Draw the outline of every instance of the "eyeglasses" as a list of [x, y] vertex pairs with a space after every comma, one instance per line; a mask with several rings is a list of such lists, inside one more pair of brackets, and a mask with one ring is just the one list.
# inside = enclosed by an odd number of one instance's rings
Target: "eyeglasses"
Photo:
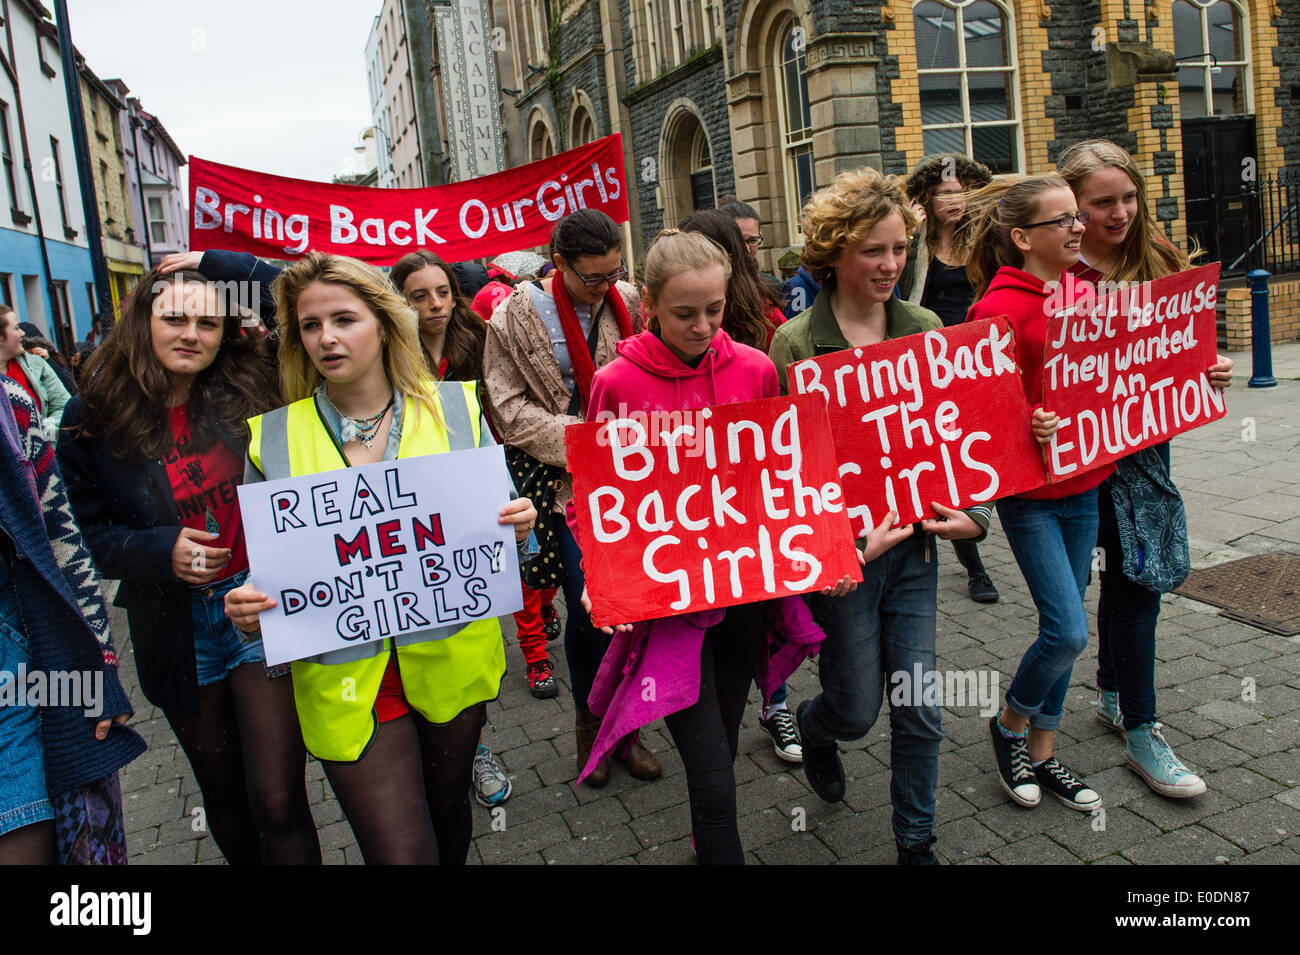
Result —
[[750, 248], [755, 249], [761, 246], [763, 241], [761, 235], [757, 235], [744, 238], [745, 244]]
[[1084, 226], [1090, 221], [1090, 214], [1086, 212], [1082, 212], [1074, 215], [1067, 215], [1056, 218], [1028, 224], [1020, 228], [1030, 228], [1055, 224], [1060, 228], [1064, 230], [1071, 229], [1076, 221]]
[[596, 277], [589, 277], [584, 275], [574, 268], [570, 267], [575, 275], [581, 280], [584, 286], [590, 288], [599, 286], [603, 284], [608, 284], [612, 285], [619, 280], [625, 277], [629, 272], [621, 259], [620, 264], [620, 269], [608, 275]]

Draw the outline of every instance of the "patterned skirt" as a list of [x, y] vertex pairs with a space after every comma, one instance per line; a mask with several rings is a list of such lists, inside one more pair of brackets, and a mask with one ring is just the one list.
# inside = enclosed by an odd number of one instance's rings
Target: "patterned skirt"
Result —
[[118, 773], [114, 772], [108, 776], [52, 797], [55, 816], [57, 862], [61, 865], [127, 865], [127, 859], [121, 791]]

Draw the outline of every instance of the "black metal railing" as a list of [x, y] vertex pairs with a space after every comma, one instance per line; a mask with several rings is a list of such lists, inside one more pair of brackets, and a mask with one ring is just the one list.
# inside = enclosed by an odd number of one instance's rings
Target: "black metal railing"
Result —
[[1225, 266], [1224, 273], [1236, 274], [1262, 268], [1274, 274], [1300, 271], [1300, 171], [1283, 170], [1262, 180], [1244, 185], [1243, 193], [1253, 213], [1253, 236], [1245, 251]]

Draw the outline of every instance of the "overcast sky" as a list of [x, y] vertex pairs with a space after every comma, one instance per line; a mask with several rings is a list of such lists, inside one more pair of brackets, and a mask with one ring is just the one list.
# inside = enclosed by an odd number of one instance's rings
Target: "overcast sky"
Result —
[[366, 39], [382, 0], [210, 0], [67, 0], [73, 41], [100, 79], [121, 78], [147, 111], [156, 115], [185, 154], [264, 172], [317, 181], [360, 167], [361, 157], [352, 149], [370, 120], [364, 56]]

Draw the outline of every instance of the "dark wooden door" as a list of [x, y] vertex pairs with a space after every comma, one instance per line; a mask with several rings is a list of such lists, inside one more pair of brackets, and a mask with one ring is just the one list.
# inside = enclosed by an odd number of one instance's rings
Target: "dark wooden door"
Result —
[[[1254, 182], [1245, 178], [1256, 174], [1255, 119], [1252, 115], [1229, 118], [1202, 118], [1183, 121], [1182, 132], [1185, 208], [1189, 236], [1194, 237], [1205, 251], [1202, 262], [1221, 261], [1225, 270], [1258, 238], [1259, 226], [1253, 205], [1242, 188]], [[1244, 271], [1244, 263], [1235, 270]]]

